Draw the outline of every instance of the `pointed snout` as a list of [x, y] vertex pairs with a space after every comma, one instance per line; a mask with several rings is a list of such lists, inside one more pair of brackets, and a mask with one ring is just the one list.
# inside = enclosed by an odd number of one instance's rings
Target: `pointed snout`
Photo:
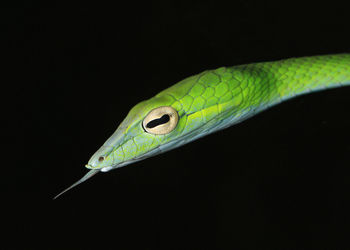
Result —
[[86, 168], [91, 169], [100, 169], [106, 167], [107, 167], [113, 164], [113, 162], [110, 162], [110, 157], [108, 157], [109, 153], [113, 150], [113, 147], [112, 146], [108, 146], [104, 145], [93, 155], [85, 166]]

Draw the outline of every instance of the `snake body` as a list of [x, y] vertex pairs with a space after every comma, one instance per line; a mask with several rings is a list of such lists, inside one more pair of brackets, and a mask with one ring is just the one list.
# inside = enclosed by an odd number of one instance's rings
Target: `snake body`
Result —
[[[91, 169], [89, 173], [65, 191], [87, 179], [99, 171], [106, 171], [126, 165], [175, 148], [204, 136], [242, 121], [276, 104], [299, 95], [341, 86], [350, 85], [350, 54], [329, 55], [295, 58], [276, 61], [255, 63], [230, 67], [223, 67], [212, 70], [208, 70], [187, 78], [164, 90], [152, 98], [142, 102], [133, 107], [115, 132], [91, 158], [86, 167]], [[152, 125], [159, 123], [153, 133], [150, 127], [149, 132], [143, 123], [147, 116], [147, 122], [152, 112], [155, 113]], [[171, 120], [176, 115], [175, 127], [168, 133], [161, 132], [169, 130]]]

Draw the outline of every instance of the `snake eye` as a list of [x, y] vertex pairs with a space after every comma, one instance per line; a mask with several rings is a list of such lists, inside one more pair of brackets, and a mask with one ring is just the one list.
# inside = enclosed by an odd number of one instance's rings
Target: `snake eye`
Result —
[[169, 106], [164, 106], [156, 108], [149, 112], [143, 121], [143, 127], [145, 131], [151, 134], [161, 135], [164, 134], [170, 133], [176, 127], [178, 120], [178, 115], [177, 111], [173, 108]]
[[104, 160], [104, 157], [102, 156], [98, 158], [98, 161], [101, 162]]

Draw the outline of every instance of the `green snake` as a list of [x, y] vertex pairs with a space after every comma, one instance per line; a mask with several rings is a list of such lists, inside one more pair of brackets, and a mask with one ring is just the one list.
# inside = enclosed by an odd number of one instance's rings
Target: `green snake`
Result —
[[81, 183], [100, 171], [104, 172], [133, 163], [178, 147], [214, 132], [238, 123], [268, 108], [281, 102], [300, 95], [339, 86], [350, 85], [350, 54], [327, 55], [287, 59], [271, 62], [264, 62], [228, 67], [223, 67], [212, 70], [208, 70], [193, 76], [189, 77], [162, 91], [155, 96], [139, 103], [133, 107], [114, 133], [91, 158], [86, 166], [90, 170], [84, 177], [62, 192], [58, 196], [75, 186]]

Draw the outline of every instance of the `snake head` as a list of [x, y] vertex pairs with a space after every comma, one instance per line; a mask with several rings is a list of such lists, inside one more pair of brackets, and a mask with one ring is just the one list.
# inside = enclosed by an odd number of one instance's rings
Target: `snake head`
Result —
[[224, 119], [233, 115], [226, 112], [228, 110], [232, 110], [232, 93], [229, 91], [227, 82], [222, 80], [219, 76], [225, 74], [226, 68], [220, 68], [212, 71], [206, 71], [200, 74], [187, 78], [173, 86], [161, 92], [151, 99], [141, 102], [132, 108], [127, 116], [114, 133], [104, 144], [91, 158], [86, 166], [88, 169], [99, 169], [102, 171], [106, 171], [127, 165], [175, 148], [219, 129], [223, 129], [225, 125]]

